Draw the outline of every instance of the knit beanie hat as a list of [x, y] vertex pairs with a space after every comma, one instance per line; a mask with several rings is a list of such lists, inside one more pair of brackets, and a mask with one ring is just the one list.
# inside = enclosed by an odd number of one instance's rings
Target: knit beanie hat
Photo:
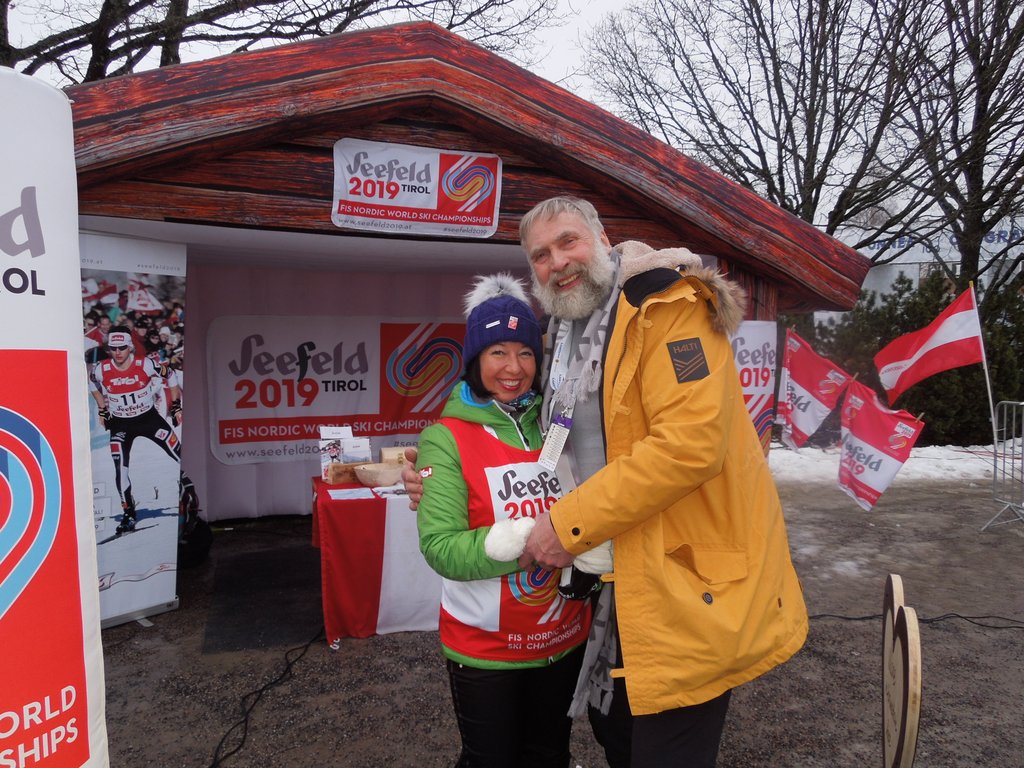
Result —
[[542, 335], [539, 323], [529, 304], [523, 285], [508, 273], [499, 273], [494, 275], [477, 277], [473, 287], [464, 299], [464, 309], [467, 319], [463, 350], [464, 372], [468, 369], [471, 362], [485, 349], [495, 343], [513, 341], [522, 343], [532, 349], [539, 369], [542, 359]]

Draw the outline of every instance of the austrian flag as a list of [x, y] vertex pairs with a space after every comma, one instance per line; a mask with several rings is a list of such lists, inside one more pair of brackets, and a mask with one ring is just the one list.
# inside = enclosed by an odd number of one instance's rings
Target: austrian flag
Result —
[[833, 410], [851, 378], [847, 373], [816, 353], [807, 342], [790, 329], [787, 329], [780, 390], [779, 416], [782, 425], [781, 440], [788, 448], [795, 449], [803, 445], [811, 434], [817, 430], [828, 415]]
[[970, 288], [954, 300], [939, 316], [923, 329], [899, 337], [876, 354], [874, 360], [881, 382], [891, 403], [913, 385], [937, 373], [966, 365], [984, 362], [981, 328], [973, 288]]
[[900, 469], [910, 456], [911, 451], [925, 424], [907, 412], [885, 409], [872, 390], [856, 381], [850, 381], [841, 413], [842, 431], [842, 457], [840, 462], [838, 483], [840, 488], [865, 510], [870, 510], [889, 486]]

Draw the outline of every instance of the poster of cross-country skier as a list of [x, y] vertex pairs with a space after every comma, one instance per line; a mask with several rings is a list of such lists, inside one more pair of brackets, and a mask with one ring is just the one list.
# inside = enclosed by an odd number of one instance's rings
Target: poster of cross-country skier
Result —
[[89, 373], [89, 405], [93, 476], [93, 509], [97, 543], [101, 615], [105, 627], [176, 607], [176, 576], [179, 523], [179, 484], [184, 414], [181, 403], [184, 384], [185, 255], [183, 246], [124, 238], [82, 234], [80, 247], [82, 270], [82, 314], [85, 357]]

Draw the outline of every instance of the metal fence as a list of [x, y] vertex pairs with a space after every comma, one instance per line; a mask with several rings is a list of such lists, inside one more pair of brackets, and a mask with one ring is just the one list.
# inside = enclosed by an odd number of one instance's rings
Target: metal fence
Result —
[[1024, 402], [1001, 401], [996, 407], [996, 429], [994, 450], [993, 497], [996, 502], [1004, 505], [1000, 511], [981, 528], [982, 532], [992, 526], [1015, 522], [1024, 522]]

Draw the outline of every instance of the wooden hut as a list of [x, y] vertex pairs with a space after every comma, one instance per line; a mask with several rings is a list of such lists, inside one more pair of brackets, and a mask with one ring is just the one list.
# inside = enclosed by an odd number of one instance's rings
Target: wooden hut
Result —
[[[73, 109], [82, 229], [183, 244], [187, 248], [189, 305], [186, 449], [208, 431], [203, 336], [218, 313], [295, 312], [274, 307], [282, 291], [301, 293], [303, 306], [317, 314], [367, 313], [373, 307], [402, 306], [411, 296], [430, 292], [442, 314], [452, 314], [468, 276], [493, 267], [526, 268], [518, 243], [519, 218], [537, 201], [555, 194], [579, 195], [596, 204], [611, 241], [642, 240], [656, 247], [681, 246], [716, 257], [721, 268], [746, 286], [754, 299], [750, 319], [774, 320], [779, 312], [850, 309], [870, 265], [865, 257], [626, 122], [511, 63], [430, 23], [415, 23], [361, 31], [149, 71], [69, 88]], [[330, 220], [334, 175], [332, 147], [341, 137], [498, 155], [503, 160], [500, 211], [496, 232], [486, 240], [408, 237], [340, 229]], [[255, 513], [281, 512], [305, 491], [286, 498], [258, 468], [224, 467], [192, 453], [190, 470], [201, 488], [216, 484], [270, 497]], [[222, 516], [241, 514], [247, 502], [223, 496], [216, 501], [229, 509]]]

